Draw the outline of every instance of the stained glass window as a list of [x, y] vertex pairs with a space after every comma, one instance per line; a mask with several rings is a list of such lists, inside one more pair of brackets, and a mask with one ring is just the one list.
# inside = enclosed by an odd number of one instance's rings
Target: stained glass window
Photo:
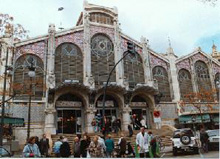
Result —
[[171, 101], [170, 88], [170, 86], [167, 72], [164, 68], [160, 66], [157, 66], [153, 68], [153, 75], [154, 79], [156, 79], [158, 83], [158, 88], [160, 93], [162, 93], [163, 97], [162, 95], [161, 101]]
[[[15, 95], [16, 93], [15, 99], [28, 99], [31, 92], [32, 98], [34, 100], [41, 100], [43, 95], [43, 89], [45, 84], [44, 81], [44, 65], [41, 59], [35, 55], [27, 54], [28, 55], [24, 55], [17, 59], [16, 63], [15, 61], [15, 66], [13, 82], [13, 88]], [[30, 90], [30, 86], [31, 82], [30, 78], [28, 74], [29, 70], [28, 67], [28, 65], [29, 67], [32, 62], [36, 68], [35, 71], [35, 77], [32, 78], [32, 91]]]
[[75, 45], [71, 43], [64, 43], [57, 47], [55, 55], [55, 69], [56, 85], [58, 85], [62, 83], [66, 80], [77, 80], [82, 83], [83, 81], [83, 57], [81, 52], [79, 48]]

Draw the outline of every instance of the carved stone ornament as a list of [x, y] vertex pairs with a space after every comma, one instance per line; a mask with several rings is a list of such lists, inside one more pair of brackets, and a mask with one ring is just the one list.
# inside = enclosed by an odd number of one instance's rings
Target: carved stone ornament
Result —
[[89, 94], [89, 102], [91, 105], [94, 104], [95, 101], [96, 91], [91, 91]]
[[48, 87], [51, 89], [55, 88], [55, 76], [53, 75], [49, 75], [48, 78]]
[[51, 34], [55, 32], [55, 25], [53, 24], [49, 24], [48, 34], [49, 33]]
[[88, 83], [91, 85], [95, 84], [94, 83], [94, 78], [93, 77], [89, 77], [88, 79]]
[[124, 95], [124, 101], [125, 105], [129, 104], [130, 100], [132, 96], [132, 92], [131, 91], [127, 91]]
[[48, 99], [48, 103], [53, 103], [54, 101], [55, 91], [53, 90], [49, 90]]

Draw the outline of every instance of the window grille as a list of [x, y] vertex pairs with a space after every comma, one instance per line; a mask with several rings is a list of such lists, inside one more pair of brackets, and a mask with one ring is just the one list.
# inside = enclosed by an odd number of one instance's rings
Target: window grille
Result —
[[[92, 54], [91, 58], [92, 62], [92, 74], [94, 77], [96, 86], [102, 86], [104, 81], [105, 82], [106, 82], [108, 77], [108, 75], [114, 66], [115, 65], [114, 58], [114, 48], [113, 44], [109, 38], [101, 34], [98, 34], [93, 37], [91, 41], [91, 50]], [[116, 80], [116, 78], [115, 71], [111, 74], [110, 82], [115, 82]]]
[[160, 66], [157, 66], [153, 68], [153, 75], [154, 79], [156, 79], [158, 83], [158, 88], [160, 93], [162, 93], [163, 97], [162, 95], [161, 101], [171, 101], [170, 90], [170, 86], [167, 72], [164, 68]]
[[79, 80], [80, 83], [84, 82], [83, 81], [83, 59], [82, 54], [79, 48], [75, 45], [71, 43], [63, 43], [56, 49], [55, 58], [55, 69], [56, 85], [60, 85], [62, 83], [66, 80]]
[[102, 13], [91, 13], [90, 16], [90, 21], [93, 22], [104, 24], [111, 25], [113, 25], [113, 18], [110, 16], [106, 14]]
[[139, 54], [136, 54], [134, 55], [129, 54], [125, 57], [124, 62], [124, 70], [125, 82], [126, 80], [129, 84], [129, 88], [131, 88], [131, 89], [135, 87], [137, 83], [142, 83], [146, 82], [144, 80], [144, 72], [143, 63], [141, 58]]
[[[15, 99], [21, 100], [25, 100], [29, 98], [30, 92], [32, 95], [32, 99], [35, 100], [41, 100], [43, 96], [44, 86], [45, 85], [44, 80], [44, 73], [43, 68], [44, 70], [44, 65], [41, 59], [38, 57], [37, 56], [28, 54], [29, 55], [24, 55], [19, 58], [15, 63], [14, 77], [13, 84], [13, 90], [15, 94], [16, 94]], [[35, 72], [35, 77], [32, 78], [32, 90], [30, 90], [30, 86], [31, 82], [30, 78], [28, 74], [29, 71], [28, 66], [30, 66], [30, 60], [33, 59], [34, 61], [34, 66], [36, 67]]]
[[188, 94], [193, 92], [192, 82], [190, 72], [184, 69], [181, 69], [178, 74], [179, 83], [181, 98], [182, 100], [186, 100], [188, 99], [183, 97]]

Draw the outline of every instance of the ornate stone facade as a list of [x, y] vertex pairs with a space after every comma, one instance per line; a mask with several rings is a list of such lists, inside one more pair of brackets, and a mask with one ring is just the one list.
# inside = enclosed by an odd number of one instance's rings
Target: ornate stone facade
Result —
[[[149, 128], [154, 128], [153, 117], [153, 112], [155, 107], [162, 112], [162, 124], [174, 124], [173, 119], [178, 117], [178, 102], [181, 96], [181, 89], [185, 87], [179, 87], [179, 71], [182, 69], [188, 70], [193, 87], [193, 91], [198, 91], [197, 84], [197, 76], [195, 72], [195, 66], [196, 61], [203, 61], [207, 66], [210, 78], [211, 86], [215, 86], [213, 77], [220, 72], [220, 65], [218, 61], [205, 54], [199, 49], [184, 57], [178, 58], [170, 47], [167, 54], [159, 54], [150, 49], [146, 38], [142, 37], [140, 43], [122, 33], [119, 27], [117, 9], [113, 8], [105, 8], [100, 6], [89, 4], [85, 2], [83, 15], [80, 16], [76, 27], [65, 31], [56, 31], [53, 24], [49, 25], [48, 35], [13, 44], [15, 49], [15, 55], [12, 61], [15, 66], [18, 58], [27, 54], [34, 54], [41, 58], [44, 66], [42, 70], [43, 74], [43, 84], [45, 85], [41, 98], [32, 102], [32, 120], [37, 127], [32, 127], [31, 135], [40, 135], [33, 132], [45, 132], [50, 134], [61, 133], [78, 133], [84, 131], [93, 132], [93, 128], [91, 122], [95, 115], [103, 113], [102, 101], [103, 95], [103, 87], [110, 72], [113, 67], [122, 57], [127, 48], [127, 42], [130, 41], [134, 43], [141, 62], [136, 63], [140, 69], [132, 71], [134, 75], [140, 73], [142, 79], [140, 83], [134, 80], [134, 87], [128, 87], [132, 80], [132, 72], [129, 72], [128, 77], [125, 77], [125, 60], [120, 63], [115, 69], [107, 88], [106, 99], [107, 103], [105, 109], [106, 116], [112, 119], [114, 115], [122, 121], [122, 129], [127, 131], [127, 127], [130, 122], [130, 115], [138, 112], [145, 117], [146, 123]], [[27, 122], [27, 105], [22, 106], [22, 102], [27, 104], [28, 100], [18, 98], [11, 100], [10, 105], [13, 116], [25, 118], [25, 122]], [[71, 54], [66, 54], [61, 66], [57, 64], [64, 58], [64, 52], [71, 52], [72, 47], [56, 48], [66, 43], [71, 43], [75, 46], [79, 47], [82, 53], [82, 57], [80, 62], [73, 59]], [[155, 104], [154, 95], [162, 92], [166, 95], [158, 105]], [[109, 40], [97, 41], [92, 45], [92, 38], [97, 35], [105, 36]], [[72, 130], [66, 130], [62, 124], [72, 121], [75, 126]], [[94, 49], [98, 49], [102, 51], [102, 57], [93, 58]], [[16, 137], [25, 131], [26, 127], [24, 129], [16, 128]], [[34, 95], [39, 91], [36, 85], [32, 91]], [[126, 67], [133, 67], [132, 62], [127, 62]], [[59, 57], [56, 57], [56, 51], [60, 49]], [[60, 78], [59, 86], [55, 81]], [[110, 59], [108, 55], [112, 56], [111, 62], [108, 61]], [[103, 57], [106, 61], [99, 60]], [[80, 79], [76, 75], [80, 73]], [[106, 13], [107, 17], [103, 17]], [[110, 55], [108, 51], [112, 51]], [[101, 17], [105, 19], [98, 19]], [[111, 40], [111, 47], [109, 44]]]

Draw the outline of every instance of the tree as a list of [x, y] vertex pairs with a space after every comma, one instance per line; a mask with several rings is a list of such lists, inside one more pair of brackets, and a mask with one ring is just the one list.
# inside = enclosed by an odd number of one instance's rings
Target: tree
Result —
[[219, 0], [197, 0], [203, 2], [203, 3], [207, 3], [213, 6], [215, 6], [218, 1]]
[[28, 37], [28, 31], [25, 29], [24, 28], [21, 24], [15, 24], [14, 22], [14, 18], [8, 14], [4, 14], [0, 13], [0, 37], [6, 34], [7, 33], [13, 36], [14, 41], [19, 41], [25, 39], [29, 38]]
[[204, 125], [203, 120], [202, 114], [205, 112], [208, 112], [213, 110], [213, 105], [215, 100], [216, 92], [217, 92], [216, 89], [210, 90], [201, 89], [199, 92], [189, 92], [188, 94], [184, 95], [184, 102], [183, 100], [179, 101], [179, 105], [182, 110], [183, 111], [184, 111], [186, 107], [192, 106], [194, 109], [192, 111], [194, 114], [195, 112], [199, 114], [201, 118], [202, 125]]

